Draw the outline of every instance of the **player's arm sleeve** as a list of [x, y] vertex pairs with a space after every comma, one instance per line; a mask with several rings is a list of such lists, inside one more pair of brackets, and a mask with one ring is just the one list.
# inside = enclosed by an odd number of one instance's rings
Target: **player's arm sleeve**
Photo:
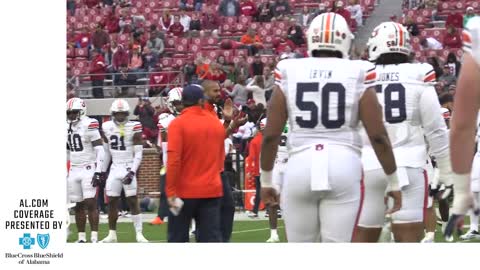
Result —
[[96, 155], [96, 167], [95, 172], [97, 172], [98, 173], [103, 171], [102, 166], [103, 168], [104, 162], [105, 153], [103, 144], [101, 144], [94, 147], [94, 148]]
[[142, 131], [142, 125], [138, 122], [134, 125], [133, 129], [134, 143], [133, 148], [134, 152], [134, 156], [132, 170], [135, 174], [137, 172], [140, 166], [143, 156], [143, 144], [141, 135]]
[[169, 129], [169, 138], [168, 147], [167, 154], [168, 152], [167, 167], [166, 192], [167, 197], [170, 197], [176, 195], [176, 186], [181, 174], [182, 166], [181, 161], [182, 157], [183, 141], [183, 137], [181, 125], [181, 122], [177, 121], [177, 119], [170, 124]]
[[360, 77], [362, 81], [361, 84], [362, 85], [360, 93], [360, 98], [366, 90], [371, 87], [374, 87], [377, 80], [377, 75], [375, 65], [372, 63], [368, 62], [364, 61], [366, 62], [363, 62], [364, 67], [363, 68], [363, 73]]
[[[99, 124], [97, 120], [93, 119], [92, 120], [87, 128], [86, 135], [89, 140], [93, 143], [94, 142], [100, 141], [101, 142], [102, 140], [99, 130]], [[99, 144], [94, 146], [94, 148], [96, 155], [96, 167], [95, 172], [101, 172], [102, 170], [104, 159], [105, 152], [104, 151], [103, 145], [102, 143]]]
[[433, 86], [426, 86], [420, 97], [420, 106], [419, 104], [421, 121], [428, 144], [430, 147], [431, 154], [437, 158], [441, 158], [449, 155], [449, 141], [447, 128], [441, 113], [439, 101]]

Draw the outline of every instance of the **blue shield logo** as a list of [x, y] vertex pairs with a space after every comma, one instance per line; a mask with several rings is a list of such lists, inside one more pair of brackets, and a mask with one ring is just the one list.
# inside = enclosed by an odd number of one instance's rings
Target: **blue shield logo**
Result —
[[48, 246], [50, 238], [50, 235], [48, 234], [37, 234], [37, 244], [43, 249], [44, 249]]

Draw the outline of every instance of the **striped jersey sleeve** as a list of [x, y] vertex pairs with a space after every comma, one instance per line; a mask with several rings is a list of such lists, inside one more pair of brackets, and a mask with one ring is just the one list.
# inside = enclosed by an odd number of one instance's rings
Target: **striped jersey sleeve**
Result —
[[133, 133], [143, 132], [142, 131], [142, 126], [140, 122], [135, 122], [133, 126]]
[[364, 80], [364, 84], [369, 86], [376, 82], [377, 77], [376, 73], [375, 66], [371, 66], [373, 67], [369, 67], [369, 68], [365, 73]]
[[291, 65], [296, 64], [291, 60], [296, 60], [294, 59], [284, 59], [279, 62], [274, 70], [274, 81], [277, 86], [285, 93], [287, 90], [287, 66], [289, 62]]
[[93, 142], [94, 141], [101, 139], [101, 138], [99, 130], [99, 123], [96, 119], [92, 119], [90, 118], [86, 132], [86, 136], [89, 140]]
[[99, 128], [99, 124], [97, 120], [95, 119], [91, 119], [91, 121], [89, 125], [88, 126], [88, 130], [96, 130], [96, 129], [98, 130]]

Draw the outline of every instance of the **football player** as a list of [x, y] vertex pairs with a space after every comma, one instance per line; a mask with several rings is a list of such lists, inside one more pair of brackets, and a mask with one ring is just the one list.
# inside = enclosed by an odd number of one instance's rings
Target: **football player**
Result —
[[457, 86], [454, 103], [454, 114], [452, 115], [450, 136], [452, 168], [454, 173], [453, 181], [454, 187], [454, 197], [453, 206], [451, 210], [452, 215], [445, 231], [446, 240], [452, 240], [452, 235], [454, 230], [462, 225], [463, 216], [473, 208], [478, 216], [478, 208], [475, 206], [471, 186], [471, 180], [472, 160], [474, 156], [476, 121], [477, 116], [480, 106], [480, 17], [475, 17], [470, 19], [463, 31], [463, 44], [464, 56], [462, 66], [457, 83]]
[[401, 206], [401, 196], [398, 187], [395, 161], [389, 139], [383, 123], [381, 109], [373, 86], [376, 80], [375, 66], [368, 62], [348, 59], [353, 36], [345, 19], [340, 15], [333, 13], [325, 13], [316, 17], [308, 28], [307, 35], [308, 54], [312, 57], [297, 59], [286, 59], [279, 62], [275, 71], [275, 85], [267, 113], [268, 122], [265, 129], [261, 157], [261, 170], [262, 198], [266, 205], [278, 205], [278, 199], [272, 181], [272, 171], [281, 135], [287, 119], [291, 128], [288, 140], [290, 146], [289, 157], [285, 172], [281, 195], [282, 207], [288, 241], [295, 242], [348, 242], [352, 240], [362, 206], [363, 196], [362, 166], [360, 157], [362, 144], [359, 132], [359, 120], [363, 123], [390, 182], [388, 195], [394, 198], [395, 204], [390, 211], [396, 211]]
[[99, 220], [98, 211], [96, 203], [96, 187], [102, 185], [102, 167], [104, 160], [104, 151], [99, 129], [99, 124], [97, 120], [90, 118], [86, 116], [86, 106], [84, 101], [79, 98], [72, 98], [67, 101], [67, 149], [71, 164], [67, 179], [68, 192], [69, 200], [76, 203], [75, 210], [75, 219], [78, 231], [78, 243], [86, 243], [85, 224], [86, 226], [86, 217], [85, 206], [88, 212], [88, 217], [91, 229], [91, 242], [94, 243], [98, 241], [98, 226]]
[[123, 188], [132, 215], [131, 216], [136, 233], [136, 241], [144, 243], [149, 241], [142, 235], [142, 229], [143, 225], [137, 198], [137, 182], [136, 175], [141, 164], [143, 152], [142, 125], [138, 122], [128, 120], [130, 110], [129, 105], [125, 99], [116, 99], [112, 104], [110, 110], [113, 119], [103, 124], [102, 129], [104, 136], [104, 140], [108, 145], [108, 149], [106, 153], [105, 164], [109, 164], [111, 159], [112, 163], [106, 185], [106, 193], [109, 198], [109, 210], [108, 214], [109, 226], [109, 235], [100, 242], [105, 243], [117, 242], [116, 226], [118, 217], [118, 205], [120, 196]]
[[[282, 132], [280, 142], [279, 141], [277, 156], [276, 156], [272, 174], [272, 182], [273, 186], [277, 193], [277, 199], [279, 202], [279, 197], [281, 193], [282, 187], [284, 180], [285, 169], [287, 164], [288, 158], [288, 149], [287, 142], [289, 127], [287, 122]], [[280, 205], [268, 205], [269, 215], [270, 238], [265, 242], [280, 242], [277, 230], [278, 216], [280, 209]], [[261, 125], [266, 126], [266, 120], [265, 123], [261, 123]], [[263, 122], [266, 118], [262, 120]]]
[[[369, 52], [369, 60], [376, 64], [376, 71], [378, 78], [375, 87], [376, 92], [384, 111], [384, 116], [383, 120], [392, 143], [402, 195], [402, 206], [400, 210], [392, 214], [392, 231], [396, 242], [421, 242], [424, 226], [423, 222], [428, 199], [428, 182], [427, 175], [424, 169], [426, 153], [425, 137], [430, 147], [430, 151], [436, 159], [441, 183], [451, 176], [451, 169], [448, 151], [448, 136], [446, 126], [441, 114], [439, 101], [432, 83], [436, 80], [433, 67], [428, 64], [417, 64], [409, 63], [409, 57], [411, 50], [409, 33], [405, 27], [395, 22], [385, 22], [375, 28], [367, 44]], [[376, 158], [372, 147], [365, 145], [362, 155], [362, 159], [365, 172], [365, 204], [361, 214], [356, 242], [377, 242], [384, 222], [385, 210], [383, 206], [385, 189], [387, 189], [387, 178]]]
[[167, 135], [168, 127], [171, 122], [175, 117], [179, 115], [183, 108], [182, 99], [182, 87], [178, 87], [172, 89], [168, 92], [167, 107], [170, 113], [163, 113], [159, 115], [157, 127], [158, 127], [158, 139], [157, 144], [158, 148], [162, 151], [162, 164], [160, 172], [160, 186], [161, 184], [160, 204], [157, 216], [150, 223], [153, 225], [159, 225], [164, 223], [163, 219], [168, 215], [168, 204], [167, 199], [165, 195], [164, 188], [166, 176], [167, 149], [168, 145], [167, 140]]

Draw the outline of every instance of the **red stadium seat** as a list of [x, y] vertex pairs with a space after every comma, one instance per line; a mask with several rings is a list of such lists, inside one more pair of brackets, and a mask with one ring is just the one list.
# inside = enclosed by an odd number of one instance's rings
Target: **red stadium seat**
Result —
[[204, 55], [209, 59], [212, 61], [216, 61], [216, 60], [220, 54], [219, 51], [215, 50], [207, 50], [209, 51], [204, 51]]
[[238, 23], [235, 25], [235, 29], [234, 29], [236, 33], [240, 35], [244, 34], [247, 30], [247, 26], [246, 24]]
[[233, 58], [234, 54], [234, 50], [221, 50], [220, 53], [221, 56], [222, 54], [225, 58], [227, 62], [231, 62]]
[[187, 63], [187, 59], [185, 58], [175, 58], [173, 62], [173, 66], [181, 68], [182, 67]]
[[78, 58], [87, 58], [88, 56], [88, 49], [86, 48], [76, 48], [75, 51], [75, 57]]
[[195, 44], [199, 46], [203, 45], [202, 44], [202, 39], [200, 38], [192, 38], [190, 44], [191, 45]]
[[234, 55], [237, 56], [247, 56], [248, 54], [248, 53], [247, 49], [235, 49]]
[[184, 55], [188, 53], [188, 46], [181, 43], [177, 43], [175, 46], [175, 52], [173, 56], [174, 57], [184, 57]]
[[237, 17], [220, 17], [220, 20], [222, 24], [228, 24], [233, 25], [233, 24], [237, 23]]
[[211, 37], [209, 37], [205, 39], [202, 39], [202, 45], [203, 49], [218, 49], [218, 45], [219, 43], [218, 39]]
[[201, 50], [201, 45], [192, 43], [192, 45], [191, 43], [189, 49], [194, 55], [197, 52]]
[[171, 67], [173, 62], [173, 59], [171, 58], [163, 58], [162, 57], [161, 62], [163, 68], [167, 67]]
[[251, 23], [252, 19], [252, 17], [248, 16], [240, 16], [238, 21], [240, 21], [238, 22], [246, 26]]
[[140, 8], [134, 7], [133, 6], [130, 10], [131, 14], [136, 15], [138, 15], [140, 12]]
[[257, 30], [261, 27], [261, 23], [255, 22], [254, 22], [250, 24], [249, 27], [255, 30]]

